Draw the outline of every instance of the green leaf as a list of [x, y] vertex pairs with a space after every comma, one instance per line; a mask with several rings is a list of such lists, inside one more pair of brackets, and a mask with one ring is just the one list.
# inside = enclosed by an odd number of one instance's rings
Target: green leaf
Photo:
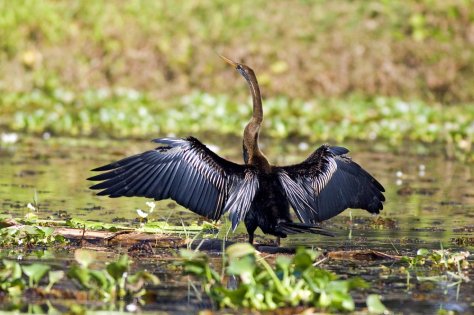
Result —
[[254, 255], [255, 253], [255, 248], [251, 245], [248, 243], [237, 243], [230, 246], [226, 249], [226, 254], [230, 260], [237, 258], [238, 258], [249, 255]]
[[185, 249], [181, 249], [179, 252], [181, 257], [184, 259], [189, 260], [203, 260], [207, 261], [207, 256], [206, 256], [201, 252], [196, 251], [192, 250]]
[[204, 263], [202, 262], [185, 261], [183, 264], [184, 264], [184, 272], [187, 274], [191, 274], [200, 277], [205, 277], [206, 271], [206, 267]]
[[342, 308], [347, 311], [353, 311], [355, 308], [355, 304], [352, 298], [349, 294], [345, 294], [345, 297], [342, 302]]
[[16, 285], [14, 286], [8, 287], [7, 291], [9, 296], [20, 296], [22, 293], [22, 287], [20, 285]]
[[97, 253], [93, 251], [81, 249], [77, 249], [74, 253], [74, 257], [77, 262], [86, 269], [92, 262], [94, 262], [97, 256]]
[[122, 255], [117, 262], [113, 262], [107, 265], [106, 269], [110, 276], [117, 281], [122, 278], [125, 272], [127, 272], [127, 271], [129, 267], [129, 263], [128, 256], [124, 255]]
[[335, 291], [344, 292], [348, 292], [349, 290], [349, 282], [345, 280], [337, 280], [331, 282], [327, 285], [326, 290], [330, 292], [337, 292]]
[[83, 315], [84, 315], [88, 313], [88, 309], [87, 311], [86, 306], [78, 304], [73, 304], [69, 307], [68, 314]]
[[419, 256], [427, 256], [429, 254], [429, 250], [425, 248], [420, 248], [419, 250], [418, 248], [416, 255]]
[[42, 309], [41, 305], [34, 304], [30, 304], [28, 307], [28, 313], [31, 314], [44, 314], [44, 310]]
[[328, 295], [326, 291], [322, 291], [319, 297], [319, 301], [318, 299], [319, 305], [323, 308], [325, 308], [331, 304], [331, 299], [330, 295]]
[[159, 284], [160, 282], [159, 278], [157, 277], [153, 274], [147, 271], [142, 270], [132, 275], [128, 278], [128, 282], [132, 284], [135, 284], [141, 281], [155, 285]]
[[38, 219], [38, 215], [36, 213], [30, 212], [26, 214], [25, 213], [24, 219], [29, 222], [33, 222], [37, 220]]
[[22, 227], [26, 234], [27, 233], [29, 235], [44, 235], [44, 232], [42, 230], [35, 226], [31, 225], [25, 225]]
[[11, 279], [20, 279], [22, 274], [21, 265], [14, 261], [4, 260], [3, 261], [4, 266], [5, 264], [5, 269], [9, 270], [8, 271], [9, 276], [7, 276]]
[[367, 297], [366, 302], [369, 313], [374, 314], [383, 314], [389, 311], [387, 309], [383, 304], [380, 299], [380, 295], [372, 294]]
[[67, 274], [69, 278], [76, 280], [81, 287], [82, 289], [86, 289], [90, 288], [90, 283], [89, 285], [90, 279], [90, 274], [89, 270], [80, 266], [76, 265], [72, 266], [71, 266]]
[[50, 227], [42, 227], [38, 226], [37, 228], [43, 232], [45, 237], [47, 237], [52, 236], [55, 230], [54, 228]]
[[312, 265], [319, 254], [318, 252], [308, 250], [302, 247], [299, 247], [293, 259], [293, 261], [295, 265], [295, 269], [301, 271], [302, 271], [308, 268], [312, 268]]
[[225, 296], [228, 299], [223, 299], [221, 303], [221, 307], [226, 307], [225, 306], [234, 308], [238, 306], [242, 305], [242, 302], [245, 301], [248, 295], [247, 293], [249, 289], [247, 285], [239, 285], [236, 289], [232, 290], [227, 289], [221, 286], [217, 286], [214, 290], [216, 294]]
[[90, 277], [95, 281], [95, 285], [103, 290], [109, 291], [110, 287], [114, 285], [114, 280], [106, 271], [102, 270], [93, 270], [89, 271], [89, 273]]
[[65, 273], [63, 270], [58, 270], [56, 271], [49, 271], [48, 275], [49, 281], [49, 282], [46, 288], [46, 291], [50, 291], [54, 284], [61, 280], [64, 277]]
[[33, 265], [26, 266], [22, 266], [23, 273], [29, 278], [30, 282], [30, 286], [37, 286], [37, 285], [50, 269], [51, 267], [47, 265], [41, 264], [31, 264]]
[[276, 265], [282, 270], [286, 272], [289, 272], [289, 268], [292, 262], [292, 259], [286, 256], [278, 256], [276, 259]]
[[355, 278], [348, 279], [349, 289], [361, 289], [368, 288], [371, 286], [365, 280], [360, 277], [353, 277]]
[[229, 267], [228, 265], [227, 271], [229, 275], [237, 275], [246, 274], [247, 276], [253, 273], [256, 267], [255, 258], [255, 257], [250, 256], [246, 256], [239, 259], [234, 259], [229, 262]]

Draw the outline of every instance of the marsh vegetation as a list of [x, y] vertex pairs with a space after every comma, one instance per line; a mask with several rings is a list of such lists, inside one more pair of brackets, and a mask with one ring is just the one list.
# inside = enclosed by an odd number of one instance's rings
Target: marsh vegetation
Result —
[[[87, 311], [167, 312], [174, 313], [206, 312], [243, 314], [266, 310], [276, 314], [328, 312], [414, 312], [432, 314], [473, 313], [474, 185], [474, 8], [471, 1], [300, 1], [271, 3], [264, 1], [130, 1], [126, 2], [0, 1], [0, 238], [0, 311], [82, 314]], [[251, 114], [250, 100], [242, 81], [220, 61], [216, 52], [248, 64], [256, 71], [263, 92], [265, 116], [262, 147], [272, 162], [279, 165], [297, 163], [324, 142], [351, 148], [351, 156], [372, 173], [386, 188], [387, 203], [377, 218], [352, 209], [322, 224], [337, 235], [333, 238], [311, 235], [296, 235], [284, 240], [277, 251], [270, 238], [258, 233], [255, 248], [243, 243], [247, 238], [242, 227], [230, 234], [228, 221], [208, 222], [169, 200], [157, 202], [140, 198], [102, 199], [92, 194], [85, 179], [95, 167], [154, 147], [147, 140], [163, 136], [199, 136], [223, 157], [240, 163], [241, 131]]]

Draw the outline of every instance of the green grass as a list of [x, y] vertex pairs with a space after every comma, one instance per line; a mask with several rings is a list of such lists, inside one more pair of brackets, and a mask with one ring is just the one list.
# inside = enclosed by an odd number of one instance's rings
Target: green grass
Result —
[[448, 103], [469, 102], [474, 100], [474, 56], [473, 42], [474, 4], [470, 0], [344, 1], [276, 1], [248, 0], [229, 2], [224, 0], [184, 1], [94, 1], [78, 2], [68, 1], [0, 0], [0, 89], [28, 91], [35, 87], [50, 87], [80, 90], [102, 87], [130, 87], [155, 94], [162, 98], [183, 95], [194, 89], [216, 93], [240, 90], [241, 86], [228, 83], [234, 76], [218, 58], [216, 52], [247, 63], [255, 68], [266, 93], [310, 100], [316, 96], [343, 98], [355, 93], [373, 97], [381, 95]]

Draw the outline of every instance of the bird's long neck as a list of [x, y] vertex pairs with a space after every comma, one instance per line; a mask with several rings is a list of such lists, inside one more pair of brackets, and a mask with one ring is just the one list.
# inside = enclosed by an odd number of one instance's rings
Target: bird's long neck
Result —
[[253, 121], [260, 126], [263, 120], [263, 112], [261, 95], [259, 87], [258, 82], [255, 75], [252, 72], [252, 74], [247, 81], [251, 92], [253, 104], [253, 114], [252, 121]]
[[270, 170], [270, 164], [260, 149], [258, 144], [260, 127], [263, 120], [263, 112], [261, 96], [259, 86], [255, 74], [251, 70], [249, 75], [245, 77], [248, 83], [252, 95], [253, 107], [253, 115], [251, 119], [244, 129], [243, 141], [244, 159], [246, 164], [260, 166], [266, 170]]

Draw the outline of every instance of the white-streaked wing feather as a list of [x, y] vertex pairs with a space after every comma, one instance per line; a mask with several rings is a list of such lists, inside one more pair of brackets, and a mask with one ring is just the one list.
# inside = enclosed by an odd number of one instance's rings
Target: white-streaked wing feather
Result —
[[92, 171], [105, 171], [101, 174], [88, 179], [101, 182], [91, 187], [91, 189], [101, 190], [97, 195], [107, 195], [111, 197], [128, 196], [126, 197], [139, 196], [160, 200], [170, 198], [194, 212], [214, 220], [219, 219], [223, 213], [228, 211], [235, 228], [245, 216], [249, 209], [258, 187], [258, 180], [255, 172], [251, 167], [234, 163], [219, 157], [195, 138], [190, 137], [186, 139], [168, 138], [161, 138], [153, 141], [163, 145], [153, 150], [147, 151], [98, 168]]
[[386, 199], [382, 193], [384, 189], [382, 185], [356, 163], [346, 156], [347, 149], [340, 147], [331, 147], [324, 145], [319, 148], [303, 162], [299, 164], [279, 168], [279, 180], [292, 207], [301, 221], [305, 223], [314, 223], [328, 219], [338, 214], [347, 208], [360, 208], [365, 209], [372, 213], [378, 213], [383, 207], [382, 202]]

